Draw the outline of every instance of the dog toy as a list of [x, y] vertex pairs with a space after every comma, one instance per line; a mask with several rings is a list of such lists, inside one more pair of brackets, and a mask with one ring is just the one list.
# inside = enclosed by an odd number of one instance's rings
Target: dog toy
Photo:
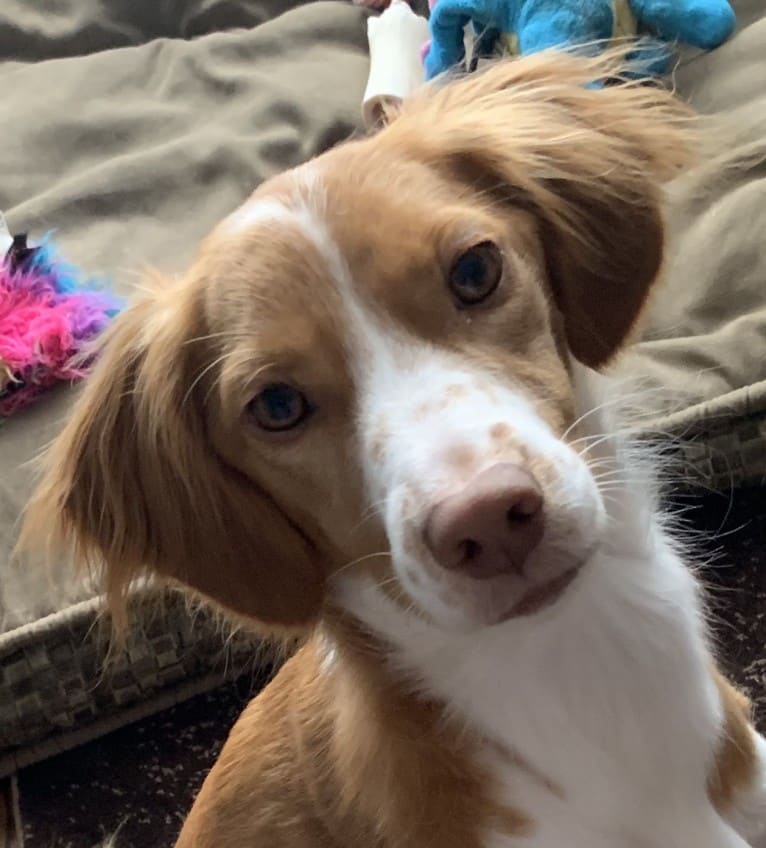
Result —
[[390, 6], [378, 17], [370, 17], [367, 22], [370, 53], [370, 70], [362, 107], [362, 113], [366, 126], [372, 127], [385, 122], [387, 114], [405, 97], [425, 81], [424, 68], [421, 58], [422, 48], [428, 37], [428, 23], [426, 19], [416, 14], [405, 0], [393, 0]]
[[37, 246], [29, 246], [26, 235], [9, 236], [6, 229], [0, 241], [5, 246], [10, 243], [0, 264], [0, 420], [30, 403], [48, 388], [60, 381], [74, 381], [86, 375], [89, 362], [74, 363], [73, 358], [83, 353], [85, 344], [98, 335], [120, 309], [120, 303], [91, 280], [84, 279], [76, 269], [60, 261], [52, 244], [47, 239]]
[[734, 11], [727, 0], [437, 0], [431, 13], [430, 24], [431, 43], [425, 58], [426, 79], [430, 79], [459, 65], [465, 59], [464, 30], [471, 23], [482, 41], [482, 50], [486, 52], [488, 40], [512, 55], [529, 54], [548, 48], [599, 44], [599, 50], [611, 40], [643, 34], [652, 38], [653, 46], [639, 52], [642, 75], [658, 74], [666, 70], [671, 56], [668, 43], [677, 41], [705, 49], [717, 47], [731, 35], [736, 23]]

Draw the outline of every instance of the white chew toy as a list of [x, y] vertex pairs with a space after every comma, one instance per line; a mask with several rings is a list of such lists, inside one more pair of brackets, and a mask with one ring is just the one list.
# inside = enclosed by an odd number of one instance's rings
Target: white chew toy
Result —
[[391, 5], [378, 17], [369, 17], [368, 22], [368, 36], [370, 51], [370, 70], [362, 106], [363, 119], [367, 127], [372, 127], [384, 120], [388, 105], [395, 105], [424, 82], [425, 76], [420, 54], [422, 46], [429, 38], [428, 24], [426, 19], [416, 14], [405, 0], [392, 0]]

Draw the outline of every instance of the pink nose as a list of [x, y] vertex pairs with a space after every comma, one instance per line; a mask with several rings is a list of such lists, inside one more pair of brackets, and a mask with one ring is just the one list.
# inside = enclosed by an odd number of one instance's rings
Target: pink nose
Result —
[[533, 476], [520, 467], [509, 463], [499, 463], [478, 475], [461, 491], [445, 499], [432, 510], [425, 527], [425, 540], [437, 562], [447, 569], [461, 571], [477, 579], [484, 579], [510, 572], [522, 574], [525, 561], [543, 536], [543, 496], [540, 488]]

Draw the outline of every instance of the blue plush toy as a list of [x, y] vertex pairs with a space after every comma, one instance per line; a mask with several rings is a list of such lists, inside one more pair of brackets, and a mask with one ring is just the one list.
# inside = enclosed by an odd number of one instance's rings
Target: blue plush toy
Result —
[[735, 26], [735, 14], [728, 0], [439, 0], [433, 4], [430, 20], [431, 41], [425, 59], [426, 78], [430, 79], [459, 65], [465, 58], [464, 29], [470, 22], [479, 36], [481, 53], [488, 53], [488, 43], [495, 49], [498, 43], [506, 53], [529, 54], [546, 48], [573, 46], [644, 34], [657, 40], [657, 48], [649, 60], [642, 52], [642, 68], [647, 74], [664, 72], [671, 56], [666, 43], [677, 41], [705, 49], [717, 47], [731, 35]]

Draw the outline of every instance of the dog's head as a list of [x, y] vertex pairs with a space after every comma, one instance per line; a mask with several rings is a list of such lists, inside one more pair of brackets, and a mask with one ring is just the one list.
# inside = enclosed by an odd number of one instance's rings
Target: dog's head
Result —
[[644, 303], [662, 259], [661, 184], [686, 163], [685, 111], [665, 91], [628, 84], [594, 90], [583, 84], [604, 72], [606, 61], [539, 54], [415, 96], [391, 125], [372, 138], [351, 142], [265, 184], [207, 238], [191, 270], [179, 281], [161, 282], [115, 322], [105, 340], [101, 359], [62, 435], [48, 456], [48, 470], [28, 515], [27, 537], [49, 532], [76, 541], [81, 557], [103, 561], [109, 592], [118, 597], [130, 579], [146, 569], [190, 586], [235, 612], [274, 626], [299, 626], [317, 618], [332, 587], [349, 575], [365, 574], [443, 627], [479, 627], [532, 611], [557, 595], [587, 559], [604, 529], [604, 505], [591, 467], [568, 437], [578, 413], [572, 362], [599, 369], [624, 342]]

